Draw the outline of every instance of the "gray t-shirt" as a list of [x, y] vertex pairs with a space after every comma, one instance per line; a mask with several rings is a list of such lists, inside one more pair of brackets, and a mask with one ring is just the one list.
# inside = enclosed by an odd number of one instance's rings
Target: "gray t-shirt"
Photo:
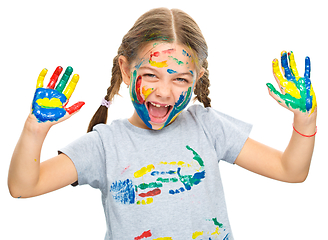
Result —
[[102, 199], [107, 225], [106, 240], [137, 240], [141, 239], [168, 240], [196, 239], [201, 240], [216, 239], [233, 240], [228, 218], [218, 162], [222, 160], [233, 163], [240, 152], [251, 131], [251, 125], [235, 119], [210, 108], [205, 108], [199, 105], [194, 105], [181, 113], [173, 123], [161, 130], [152, 130], [142, 129], [134, 126], [127, 120], [115, 120], [110, 125], [98, 124], [92, 131], [59, 151], [68, 156], [74, 162], [78, 175], [78, 185], [87, 184], [102, 191]]

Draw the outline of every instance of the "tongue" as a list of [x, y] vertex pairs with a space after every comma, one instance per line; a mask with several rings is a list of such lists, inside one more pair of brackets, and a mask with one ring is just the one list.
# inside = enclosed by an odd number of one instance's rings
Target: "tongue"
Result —
[[149, 104], [148, 108], [149, 112], [153, 117], [158, 118], [162, 118], [166, 115], [168, 111], [168, 107], [160, 106], [162, 107], [156, 107], [151, 104]]

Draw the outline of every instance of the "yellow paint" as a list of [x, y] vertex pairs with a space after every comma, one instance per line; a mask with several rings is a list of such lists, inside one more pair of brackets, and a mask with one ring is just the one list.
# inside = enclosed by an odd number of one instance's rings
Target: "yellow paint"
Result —
[[150, 60], [149, 59], [149, 63], [152, 64], [150, 65], [158, 68], [168, 67], [167, 61], [158, 62]]
[[66, 88], [63, 92], [63, 93], [67, 98], [68, 99], [69, 99], [74, 91], [77, 84], [79, 80], [79, 76], [78, 74], [74, 74], [74, 77], [73, 75], [72, 79]]
[[216, 227], [216, 231], [211, 234], [211, 235], [215, 235], [215, 234], [219, 235], [220, 234], [219, 229], [219, 227]]
[[281, 73], [279, 68], [279, 64], [277, 60], [276, 59], [272, 61], [273, 66], [273, 70], [274, 74], [278, 79], [281, 86], [282, 87], [283, 87], [286, 93], [288, 93], [292, 96], [298, 99], [300, 99], [301, 98], [300, 93], [296, 86], [293, 82], [289, 81], [286, 80]]
[[35, 162], [37, 162], [37, 159], [35, 159]]
[[296, 63], [295, 61], [294, 54], [292, 51], [289, 56], [289, 61], [290, 67], [297, 81], [300, 77], [298, 71], [296, 67]]
[[143, 167], [139, 170], [134, 173], [134, 177], [137, 178], [141, 177], [146, 174], [150, 172], [154, 169], [155, 169], [154, 165], [152, 164], [148, 165], [147, 167]]
[[197, 232], [195, 232], [192, 234], [192, 238], [195, 239], [200, 236], [203, 235], [203, 231], [199, 232], [195, 231]]
[[176, 162], [170, 162], [162, 161], [158, 164], [165, 165], [176, 165], [180, 167], [192, 167], [192, 165], [190, 164], [188, 164], [182, 161]]
[[36, 103], [40, 106], [44, 108], [62, 108], [62, 102], [57, 98], [53, 98], [49, 100], [49, 98], [42, 98], [44, 99], [40, 99], [36, 100]]
[[145, 205], [153, 203], [153, 198], [149, 197], [151, 198], [147, 198], [146, 200], [142, 200], [141, 202], [139, 201], [138, 200], [137, 205], [141, 205], [139, 204]]
[[147, 101], [146, 100], [151, 93], [152, 93], [154, 89], [152, 88], [150, 88], [146, 89], [146, 86], [143, 86], [142, 89], [142, 94], [144, 95], [145, 99], [143, 100]]
[[314, 97], [312, 99], [312, 109], [310, 115], [312, 114], [317, 106], [316, 96], [313, 89], [312, 84], [311, 85], [310, 92], [310, 96]]
[[48, 71], [45, 67], [40, 73], [38, 77], [37, 82], [36, 88], [42, 88], [43, 86], [43, 82], [46, 75]]
[[159, 237], [161, 238], [152, 239], [155, 240], [172, 240], [172, 237]]

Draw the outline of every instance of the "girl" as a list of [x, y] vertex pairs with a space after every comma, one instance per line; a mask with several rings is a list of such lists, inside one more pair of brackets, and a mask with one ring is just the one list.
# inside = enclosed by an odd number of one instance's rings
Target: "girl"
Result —
[[[306, 69], [304, 77], [300, 77], [297, 71], [293, 53], [282, 53], [282, 66], [286, 80], [281, 73], [277, 60], [273, 60], [273, 71], [282, 93], [278, 92], [272, 85], [268, 84], [269, 93], [276, 99], [278, 103], [294, 113], [294, 131], [289, 144], [283, 153], [248, 138], [252, 126], [210, 108], [209, 83], [207, 65], [207, 45], [196, 23], [185, 13], [176, 9], [170, 10], [161, 8], [151, 10], [140, 17], [123, 39], [113, 63], [111, 84], [101, 105], [90, 122], [87, 134], [61, 150], [59, 155], [40, 164], [40, 155], [42, 144], [51, 126], [67, 119], [81, 108], [84, 103], [78, 103], [66, 109], [67, 102], [79, 78], [75, 75], [65, 91], [64, 87], [72, 70], [68, 69], [55, 89], [56, 82], [61, 70], [56, 70], [47, 88], [43, 88], [43, 80], [47, 70], [42, 71], [39, 77], [31, 113], [27, 119], [21, 136], [14, 151], [9, 172], [8, 184], [12, 196], [25, 198], [39, 195], [61, 188], [70, 184], [79, 185], [87, 184], [100, 190], [107, 223], [106, 239], [233, 239], [226, 209], [218, 162], [222, 160], [232, 163], [259, 174], [285, 182], [303, 182], [307, 177], [314, 145], [314, 135], [316, 131], [316, 99], [310, 81], [310, 61], [306, 58]], [[110, 125], [106, 125], [108, 107], [114, 97], [118, 92], [123, 81], [128, 87], [135, 111], [129, 119], [113, 121]], [[191, 99], [192, 91], [204, 106], [194, 105], [183, 111]]]

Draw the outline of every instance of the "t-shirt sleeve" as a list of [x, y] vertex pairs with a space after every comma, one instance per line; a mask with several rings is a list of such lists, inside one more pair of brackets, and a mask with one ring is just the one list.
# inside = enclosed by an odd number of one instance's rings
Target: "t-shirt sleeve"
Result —
[[78, 185], [88, 184], [94, 188], [104, 189], [106, 184], [106, 175], [105, 158], [105, 154], [103, 144], [98, 132], [97, 131], [93, 131], [86, 134], [65, 147], [60, 149], [58, 152], [67, 155], [71, 159], [74, 164], [78, 174]]
[[204, 108], [198, 105], [197, 110], [200, 121], [201, 120], [207, 134], [211, 140], [215, 149], [217, 156], [218, 161], [223, 160], [233, 164], [235, 160], [239, 154], [245, 143], [248, 138], [252, 128], [252, 125], [222, 113], [211, 108]]

